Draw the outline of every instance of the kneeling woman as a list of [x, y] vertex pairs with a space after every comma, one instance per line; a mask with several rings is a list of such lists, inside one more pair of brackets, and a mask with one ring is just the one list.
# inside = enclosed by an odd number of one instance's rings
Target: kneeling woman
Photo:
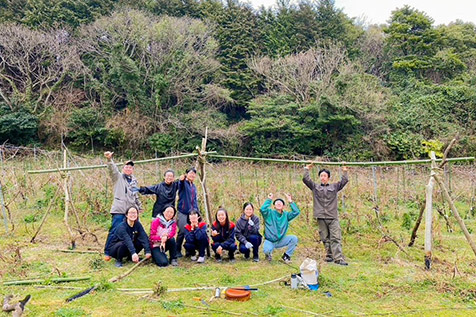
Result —
[[[197, 261], [197, 263], [205, 263], [205, 251], [209, 243], [207, 233], [207, 226], [205, 222], [202, 222], [199, 212], [196, 210], [192, 210], [189, 215], [189, 223], [185, 227], [185, 243], [184, 248], [186, 249], [187, 253], [191, 255], [191, 261]], [[195, 253], [196, 251], [198, 251], [198, 259]]]
[[116, 259], [116, 267], [122, 267], [122, 259], [126, 257], [137, 263], [139, 259], [138, 253], [144, 248], [146, 258], [151, 258], [151, 252], [148, 237], [142, 225], [138, 220], [138, 212], [136, 208], [132, 207], [127, 210], [125, 215], [126, 217], [124, 221], [119, 225], [113, 233], [106, 251], [106, 253]]
[[176, 254], [176, 246], [175, 235], [177, 231], [177, 225], [174, 219], [177, 210], [172, 206], [167, 206], [162, 214], [159, 213], [156, 219], [152, 222], [150, 230], [150, 239], [152, 247], [152, 256], [155, 263], [159, 266], [164, 267], [168, 265], [169, 261], [167, 258], [166, 251], [169, 251], [171, 266], [177, 266], [178, 264]]
[[230, 221], [226, 209], [220, 208], [217, 212], [216, 216], [216, 220], [212, 226], [212, 233], [211, 233], [213, 242], [212, 244], [212, 248], [215, 253], [215, 257], [218, 262], [221, 262], [224, 249], [228, 251], [230, 262], [235, 262], [234, 257], [234, 253], [237, 249], [235, 241], [235, 227], [234, 223]]
[[258, 253], [259, 247], [262, 241], [262, 237], [259, 232], [260, 226], [260, 221], [259, 217], [254, 214], [254, 206], [248, 202], [243, 205], [243, 212], [242, 216], [238, 220], [236, 224], [236, 239], [240, 242], [239, 247], [239, 251], [244, 254], [244, 255], [247, 260], [250, 256], [250, 249], [253, 248], [253, 261], [259, 262], [259, 257]]

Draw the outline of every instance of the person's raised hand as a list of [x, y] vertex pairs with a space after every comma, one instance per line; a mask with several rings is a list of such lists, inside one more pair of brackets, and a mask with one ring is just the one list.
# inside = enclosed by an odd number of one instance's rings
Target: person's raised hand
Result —
[[342, 167], [342, 171], [345, 172], [347, 172], [349, 170], [347, 166], [343, 165]]
[[274, 196], [274, 194], [273, 193], [269, 193], [268, 195], [268, 199], [271, 199], [272, 200]]
[[180, 181], [184, 181], [186, 177], [186, 176], [187, 175], [184, 174], [180, 175], [179, 179]]
[[139, 261], [139, 257], [137, 253], [134, 253], [132, 256], [132, 261], [136, 263], [140, 262]]
[[292, 196], [289, 194], [286, 193], [284, 194], [289, 203], [293, 202], [292, 201]]
[[112, 157], [114, 152], [106, 151], [105, 153], [104, 151], [104, 155], [108, 160], [112, 159]]
[[309, 170], [313, 167], [313, 163], [309, 163], [311, 164], [308, 164], [304, 167]]

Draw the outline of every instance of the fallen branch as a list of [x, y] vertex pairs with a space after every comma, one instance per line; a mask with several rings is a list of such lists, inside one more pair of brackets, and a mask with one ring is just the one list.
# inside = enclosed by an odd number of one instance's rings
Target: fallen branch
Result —
[[392, 241], [401, 251], [407, 255], [409, 255], [408, 254], [404, 248], [394, 239], [385, 232], [384, 227], [382, 223], [379, 214], [379, 210], [377, 205], [374, 209], [378, 223], [378, 228], [382, 235], [382, 238], [384, 238], [389, 241]]
[[12, 285], [28, 285], [42, 283], [49, 283], [47, 282], [58, 283], [68, 282], [79, 281], [88, 280], [92, 278], [89, 276], [84, 276], [86, 277], [81, 277], [61, 278], [41, 279], [20, 280], [9, 281], [3, 282], [4, 287], [5, 286]]
[[420, 208], [419, 215], [415, 224], [414, 228], [413, 228], [410, 241], [408, 245], [410, 247], [412, 247], [415, 241], [417, 234], [417, 232], [421, 223], [422, 217], [423, 217], [423, 213], [425, 209], [425, 201], [423, 201]]
[[436, 209], [438, 212], [445, 220], [447, 228], [447, 231], [451, 233], [451, 232], [455, 231], [454, 230], [451, 225], [449, 221], [449, 218], [440, 208], [436, 207]]
[[75, 286], [61, 286], [43, 285], [36, 285], [35, 288], [40, 288], [53, 289], [57, 289], [74, 290], [78, 290], [83, 289], [83, 287]]
[[32, 243], [34, 242], [36, 237], [40, 231], [50, 211], [54, 201], [55, 201], [60, 189], [59, 185], [53, 197], [50, 201], [48, 205], [47, 209], [37, 230], [30, 241]]
[[62, 249], [58, 249], [57, 252], [72, 253], [76, 253], [93, 254], [101, 254], [101, 252], [100, 251], [96, 251], [80, 250], [76, 250]]
[[[120, 275], [114, 277], [108, 280], [108, 282], [113, 283], [114, 283], [122, 279], [130, 274], [141, 265], [150, 259], [144, 258], [144, 259], [134, 265], [134, 266], [124, 273]], [[97, 283], [91, 287], [84, 290], [66, 299], [66, 302], [70, 302], [86, 295], [92, 292], [97, 289], [100, 285], [100, 283]]]
[[448, 146], [445, 150], [442, 160], [438, 168], [440, 169], [444, 167], [444, 166], [448, 161], [447, 157], [449, 153], [449, 152], [453, 146], [456, 142], [459, 137], [459, 133], [457, 133], [457, 134], [452, 140]]

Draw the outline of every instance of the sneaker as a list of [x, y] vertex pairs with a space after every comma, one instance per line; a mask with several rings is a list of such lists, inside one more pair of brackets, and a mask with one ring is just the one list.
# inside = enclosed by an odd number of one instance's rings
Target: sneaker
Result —
[[171, 265], [174, 266], [178, 266], [178, 262], [177, 259], [172, 259], [171, 261]]
[[197, 257], [198, 256], [194, 255], [190, 257], [191, 261], [197, 261]]
[[222, 258], [220, 256], [216, 256], [216, 258], [215, 256], [216, 262], [221, 263], [222, 262]]
[[183, 254], [181, 252], [177, 252], [177, 258], [182, 258], [183, 256]]
[[123, 264], [121, 260], [116, 260], [115, 265], [115, 266], [119, 268], [123, 267]]
[[231, 258], [229, 259], [230, 263], [236, 263], [236, 262], [235, 258]]
[[104, 258], [105, 261], [110, 261], [112, 257], [108, 255], [105, 255]]
[[253, 262], [259, 262], [260, 260], [258, 256], [254, 257], [253, 258]]
[[251, 258], [250, 257], [249, 252], [248, 254], [244, 254], [244, 258], [247, 259]]
[[345, 260], [338, 260], [333, 263], [344, 266], [348, 266], [348, 264], [349, 263], [345, 262]]
[[266, 254], [266, 258], [270, 263], [272, 260], [272, 254]]
[[325, 258], [325, 262], [334, 262], [334, 259], [330, 256], [326, 256]]
[[282, 257], [282, 260], [287, 264], [291, 263], [291, 259], [290, 256], [285, 253], [284, 253]]
[[205, 258], [206, 257], [202, 256], [197, 259], [197, 263], [204, 263], [205, 262]]

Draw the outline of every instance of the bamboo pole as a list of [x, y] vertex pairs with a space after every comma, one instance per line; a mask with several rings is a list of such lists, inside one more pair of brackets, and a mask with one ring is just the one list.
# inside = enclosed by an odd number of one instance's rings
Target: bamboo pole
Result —
[[448, 191], [443, 182], [438, 175], [435, 175], [434, 177], [442, 191], [443, 195], [445, 199], [448, 203], [458, 223], [464, 234], [474, 253], [476, 256], [476, 246], [472, 239], [470, 234], [467, 229], [466, 226], [453, 202], [452, 198], [450, 196]]
[[[396, 161], [368, 162], [320, 162], [308, 160], [298, 160], [276, 159], [263, 158], [245, 157], [235, 156], [219, 155], [214, 151], [202, 153], [211, 157], [227, 159], [245, 160], [252, 161], [262, 161], [282, 163], [303, 164], [308, 164], [313, 163], [318, 165], [327, 166], [335, 165], [336, 166], [387, 166], [400, 165], [423, 164], [431, 163], [431, 160], [418, 160]], [[37, 174], [58, 172], [107, 168], [106, 164], [101, 165], [96, 165], [64, 168], [60, 168], [43, 170], [31, 170], [26, 173], [33, 174]], [[168, 160], [173, 160], [181, 158], [196, 157], [196, 153], [182, 155], [162, 158], [134, 161], [135, 164], [144, 164], [152, 162]], [[474, 161], [476, 157], [462, 157], [460, 158], [451, 158], [447, 161], [454, 162], [465, 162]], [[124, 163], [117, 163], [118, 167]], [[441, 162], [441, 159], [437, 159], [437, 162]]]
[[[64, 217], [63, 221], [69, 233], [71, 241], [71, 248], [75, 250], [75, 240], [74, 235], [70, 226], [69, 225], [68, 221], [69, 211], [69, 203], [70, 199], [69, 195], [68, 186], [69, 175], [67, 172], [65, 176], [64, 174], [63, 186], [64, 192], [64, 205], [65, 203]], [[63, 151], [63, 164], [65, 170], [67, 167], [67, 153], [65, 148]]]
[[[234, 156], [214, 154], [212, 153], [207, 156], [218, 158], [229, 159], [243, 160], [254, 161], [263, 161], [281, 163], [304, 164], [313, 164], [327, 166], [369, 166], [392, 166], [405, 165], [422, 164], [426, 164], [431, 163], [431, 159], [419, 160], [391, 161], [371, 162], [324, 162], [308, 160], [298, 160], [278, 159], [262, 158], [250, 157]], [[462, 162], [473, 161], [476, 159], [473, 157], [463, 157], [459, 158], [452, 158], [446, 160], [453, 162]], [[441, 162], [441, 159], [437, 159], [437, 162]]]
[[[5, 205], [1, 180], [0, 182], [0, 202], [2, 210], [2, 214], [4, 219], [5, 231], [7, 235], [8, 232], [8, 223], [5, 209]], [[3, 148], [0, 147], [0, 161], [2, 173], [2, 176], [4, 176], [4, 172], [3, 153]]]
[[476, 246], [472, 239], [470, 234], [467, 229], [465, 224], [460, 215], [450, 195], [448, 190], [445, 185], [443, 180], [440, 177], [438, 173], [441, 169], [448, 161], [447, 157], [452, 147], [455, 143], [457, 141], [458, 135], [450, 142], [444, 153], [443, 159], [439, 167], [436, 167], [436, 161], [434, 152], [431, 152], [433, 164], [432, 172], [434, 172], [434, 178], [438, 184], [443, 194], [444, 199], [447, 201], [457, 221], [473, 251], [476, 256]]
[[208, 131], [208, 127], [206, 127], [205, 132], [205, 136], [202, 140], [201, 148], [197, 149], [199, 154], [197, 159], [198, 161], [199, 177], [201, 185], [204, 198], [204, 202], [205, 212], [208, 224], [211, 224], [211, 220], [213, 219], [211, 215], [211, 207], [210, 209], [208, 190], [206, 186], [206, 172], [205, 168], [206, 162], [206, 147]]
[[432, 159], [432, 168], [428, 184], [426, 186], [426, 191], [425, 214], [425, 240], [424, 244], [425, 256], [424, 261], [425, 259], [425, 266], [427, 270], [431, 270], [432, 252], [432, 219], [433, 221], [432, 204], [433, 190], [436, 172], [435, 171], [436, 166], [435, 159], [436, 161], [435, 152], [431, 151], [430, 156]]
[[378, 187], [376, 171], [376, 166], [372, 166], [373, 185], [374, 189], [374, 195], [373, 199], [375, 208], [379, 209], [378, 208]]
[[42, 283], [49, 282], [56, 283], [69, 282], [78, 281], [82, 281], [91, 279], [91, 276], [86, 276], [82, 277], [78, 277], [62, 278], [40, 279], [20, 280], [2, 282], [4, 286], [15, 285], [28, 285]]
[[5, 233], [8, 233], [8, 224], [7, 217], [5, 209], [4, 197], [3, 195], [2, 184], [0, 180], [0, 204], [2, 209], [2, 213], [4, 220], [5, 229]]
[[[77, 167], [61, 168], [41, 170], [31, 170], [27, 172], [30, 174], [37, 174], [57, 172], [71, 171], [84, 170], [96, 169], [107, 168], [107, 164], [102, 164], [100, 165], [81, 166]], [[189, 154], [161, 158], [144, 160], [134, 161], [134, 164], [144, 164], [159, 161], [172, 160], [180, 158], [194, 157], [198, 155], [195, 153], [191, 153]], [[116, 163], [119, 167], [125, 163]], [[214, 152], [208, 152], [211, 153], [216, 153]]]

